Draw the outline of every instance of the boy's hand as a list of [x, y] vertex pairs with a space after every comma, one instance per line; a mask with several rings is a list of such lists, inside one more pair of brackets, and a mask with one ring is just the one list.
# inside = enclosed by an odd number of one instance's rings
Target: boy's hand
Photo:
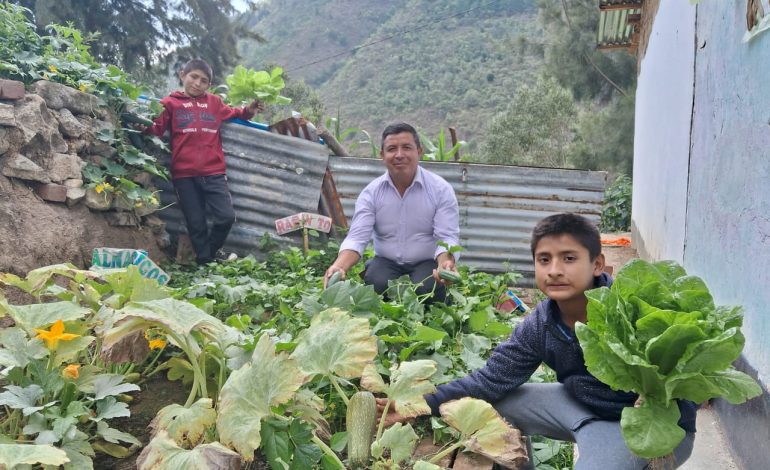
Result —
[[256, 114], [261, 112], [264, 111], [265, 107], [263, 103], [259, 100], [255, 100], [247, 106], [247, 108], [251, 113]]
[[[386, 415], [385, 413], [384, 428], [386, 428], [397, 423], [405, 423], [414, 421], [414, 418], [408, 418], [403, 416], [396, 412], [393, 402], [391, 405], [388, 409]], [[383, 398], [376, 398], [377, 410], [377, 422], [379, 422], [383, 415], [384, 409], [387, 404], [388, 400]]]

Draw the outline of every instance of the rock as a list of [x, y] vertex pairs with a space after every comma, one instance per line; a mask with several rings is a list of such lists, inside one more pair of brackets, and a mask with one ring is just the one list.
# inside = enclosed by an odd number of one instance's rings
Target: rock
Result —
[[98, 97], [58, 83], [45, 80], [41, 80], [31, 85], [31, 90], [42, 97], [49, 108], [59, 110], [65, 108], [75, 114], [82, 114], [91, 115], [104, 113], [105, 102]]
[[138, 226], [140, 219], [132, 212], [109, 212], [104, 215], [109, 225], [114, 226]]
[[3, 158], [2, 170], [2, 174], [9, 177], [16, 178], [24, 180], [35, 181], [46, 184], [51, 182], [50, 178], [45, 170], [23, 155], [18, 153]]
[[112, 193], [104, 191], [102, 193], [98, 193], [92, 188], [86, 189], [85, 203], [88, 208], [98, 211], [105, 211], [110, 209], [112, 205], [112, 201], [113, 197]]
[[81, 159], [76, 155], [64, 153], [54, 153], [52, 156], [43, 160], [43, 167], [47, 170], [52, 181], [60, 183], [68, 179], [79, 179], [81, 176]]
[[134, 202], [128, 199], [124, 196], [116, 196], [113, 200], [112, 208], [120, 212], [133, 211], [135, 207]]
[[148, 215], [143, 218], [143, 224], [149, 228], [153, 233], [159, 235], [165, 232], [166, 223], [161, 220], [157, 215]]
[[85, 182], [81, 179], [68, 179], [63, 182], [63, 185], [67, 187], [68, 188], [82, 188], [84, 183]]
[[65, 202], [67, 199], [67, 188], [63, 185], [51, 183], [39, 184], [35, 186], [35, 193], [45, 201], [56, 202]]
[[144, 204], [140, 207], [136, 207], [135, 206], [134, 211], [137, 215], [137, 216], [142, 217], [148, 216], [152, 214], [158, 210], [157, 206], [153, 206]]
[[17, 100], [22, 99], [25, 95], [25, 88], [23, 83], [18, 81], [1, 79], [0, 82], [0, 99], [11, 100]]
[[37, 95], [29, 94], [23, 100], [17, 101], [15, 105], [16, 119], [16, 128], [20, 130], [23, 135], [18, 150], [33, 161], [50, 156], [53, 153], [65, 153], [68, 149], [67, 143], [58, 131], [58, 124], [45, 105], [45, 101]]
[[[85, 198], [86, 194], [86, 190], [81, 187], [67, 187], [66, 196], [66, 203], [68, 207], [72, 207], [80, 203]], [[73, 181], [72, 179], [68, 181]]]
[[0, 126], [16, 127], [16, 122], [14, 106], [9, 104], [0, 103]]
[[70, 139], [68, 142], [68, 149], [66, 153], [81, 154], [87, 148], [88, 144], [87, 140], [81, 139]]
[[86, 132], [87, 130], [86, 126], [75, 117], [70, 110], [66, 108], [62, 108], [58, 113], [59, 129], [64, 136], [72, 138], [78, 138]]

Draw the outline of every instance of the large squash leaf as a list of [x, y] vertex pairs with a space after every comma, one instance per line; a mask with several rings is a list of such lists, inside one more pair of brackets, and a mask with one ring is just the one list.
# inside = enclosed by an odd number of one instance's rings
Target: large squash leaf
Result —
[[48, 354], [48, 350], [40, 340], [30, 339], [22, 329], [15, 327], [11, 327], [0, 330], [0, 362], [0, 366], [11, 368], [18, 367], [22, 368], [27, 366], [31, 360], [40, 359], [44, 357]]
[[445, 421], [461, 433], [461, 440], [466, 447], [472, 451], [486, 456], [505, 467], [518, 468], [529, 460], [521, 435], [518, 429], [511, 427], [497, 412], [490, 404], [482, 400], [467, 397], [445, 403], [440, 406], [440, 412]]
[[16, 444], [0, 444], [0, 467], [12, 469], [19, 465], [31, 465], [35, 464], [54, 465], [65, 465], [69, 460], [65, 451], [56, 448], [50, 445]]
[[54, 323], [59, 320], [66, 322], [80, 319], [91, 313], [91, 310], [68, 301], [57, 302], [38, 304], [33, 304], [21, 306], [8, 305], [8, 313], [17, 325], [23, 328], [31, 335], [35, 334], [33, 330], [36, 328], [41, 329]]
[[354, 318], [345, 311], [335, 308], [323, 311], [314, 317], [309, 328], [300, 333], [297, 342], [297, 346], [291, 357], [296, 360], [303, 372], [309, 375], [333, 375], [345, 378], [352, 378], [359, 377], [367, 363], [373, 360], [377, 353], [377, 338], [371, 334], [368, 320], [363, 318]]
[[156, 436], [159, 432], [164, 431], [181, 447], [190, 448], [198, 444], [206, 430], [216, 423], [217, 412], [213, 409], [212, 400], [208, 398], [201, 398], [188, 408], [178, 404], [169, 405], [160, 410], [149, 426], [152, 430], [152, 437]]
[[137, 469], [142, 470], [203, 470], [240, 468], [240, 455], [217, 442], [198, 446], [191, 450], [182, 449], [163, 431], [156, 435], [144, 449], [137, 459]]
[[435, 392], [435, 386], [427, 380], [436, 373], [437, 368], [435, 362], [430, 360], [417, 360], [404, 362], [391, 368], [390, 383], [386, 385], [377, 371], [373, 363], [368, 364], [363, 373], [361, 380], [361, 386], [373, 392], [384, 393], [395, 405], [396, 411], [403, 416], [408, 417], [430, 414], [430, 408], [422, 396], [426, 394]]
[[276, 354], [273, 342], [267, 335], [262, 335], [255, 348], [252, 363], [245, 365], [231, 374], [221, 390], [217, 420], [217, 429], [222, 443], [237, 450], [245, 460], [252, 461], [254, 450], [260, 446], [261, 440], [260, 430], [262, 418], [271, 415], [271, 407], [288, 402], [306, 379], [294, 359], [290, 358], [284, 353]]
[[413, 451], [418, 439], [417, 435], [410, 424], [404, 425], [401, 423], [396, 423], [385, 431], [382, 435], [380, 439], [372, 443], [371, 448], [372, 456], [376, 459], [380, 459], [383, 457], [385, 448], [390, 450], [390, 458], [394, 464], [398, 464], [409, 458]]

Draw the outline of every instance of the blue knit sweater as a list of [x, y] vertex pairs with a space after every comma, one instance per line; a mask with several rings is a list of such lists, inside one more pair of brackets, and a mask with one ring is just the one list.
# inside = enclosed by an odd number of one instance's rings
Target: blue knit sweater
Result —
[[[521, 321], [510, 338], [495, 349], [484, 367], [460, 379], [438, 386], [436, 392], [425, 397], [434, 415], [438, 415], [439, 405], [447, 401], [467, 396], [478, 398], [494, 404], [520, 385], [526, 382], [542, 362], [554, 370], [558, 380], [576, 400], [583, 404], [599, 417], [606, 420], [619, 420], [623, 408], [634, 404], [639, 395], [632, 393], [614, 391], [589, 373], [586, 368], [581, 347], [573, 332], [563, 323], [558, 306], [554, 300], [546, 299], [538, 304], [535, 310]], [[690, 401], [679, 400], [681, 416], [679, 424], [686, 431], [695, 432], [696, 405]], [[595, 279], [595, 287], [612, 285], [612, 278], [604, 273]]]

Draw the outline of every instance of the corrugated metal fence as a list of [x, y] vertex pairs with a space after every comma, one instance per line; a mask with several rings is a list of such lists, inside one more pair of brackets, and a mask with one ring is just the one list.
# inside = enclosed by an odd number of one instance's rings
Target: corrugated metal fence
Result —
[[[222, 126], [222, 138], [228, 170], [228, 182], [232, 194], [237, 220], [227, 240], [226, 249], [242, 254], [257, 253], [260, 238], [266, 232], [286, 243], [295, 243], [295, 239], [278, 237], [275, 233], [274, 220], [302, 212], [317, 213], [321, 190], [321, 186], [328, 159], [328, 150], [325, 146], [302, 139], [284, 136], [233, 123], [227, 123]], [[182, 213], [175, 205], [159, 213], [167, 224], [167, 229], [172, 236], [185, 231]], [[161, 185], [162, 203], [167, 204], [176, 202], [171, 183]]]
[[[536, 222], [547, 215], [560, 212], [574, 212], [583, 214], [598, 224], [607, 176], [604, 172], [444, 162], [421, 162], [423, 167], [445, 178], [454, 187], [460, 207], [461, 242], [465, 249], [461, 261], [484, 271], [497, 272], [512, 269], [531, 279], [532, 263], [529, 246], [530, 233]], [[300, 245], [301, 239], [296, 234], [279, 238], [275, 233], [274, 220], [300, 212], [318, 212], [323, 177], [327, 164], [331, 170], [348, 220], [352, 217], [357, 196], [368, 183], [385, 171], [380, 159], [350, 157], [328, 157], [327, 147], [301, 139], [283, 136], [236, 124], [225, 124], [222, 129], [223, 142], [228, 168], [228, 177], [237, 217], [237, 221], [228, 239], [226, 248], [241, 254], [253, 253], [259, 255], [259, 241], [265, 231], [285, 244]], [[160, 212], [172, 236], [184, 231], [184, 222], [180, 211], [173, 206]], [[162, 196], [164, 204], [175, 202], [171, 187], [168, 183]]]
[[[606, 172], [443, 162], [422, 162], [421, 166], [445, 178], [454, 187], [460, 208], [461, 242], [465, 249], [462, 253], [462, 261], [483, 271], [502, 272], [507, 267], [531, 278], [532, 260], [529, 245], [531, 230], [540, 219], [551, 214], [562, 212], [581, 213], [598, 224], [607, 176]], [[347, 216], [352, 217], [356, 197], [368, 183], [385, 171], [383, 163], [379, 159], [346, 157], [330, 157], [329, 164]]]

